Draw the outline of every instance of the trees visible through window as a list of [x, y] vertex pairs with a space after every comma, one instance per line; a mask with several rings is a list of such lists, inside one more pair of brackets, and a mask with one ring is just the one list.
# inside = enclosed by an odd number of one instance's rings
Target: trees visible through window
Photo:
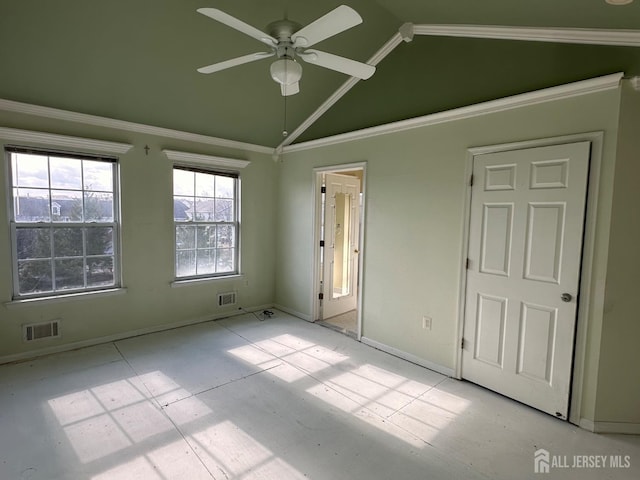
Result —
[[238, 225], [237, 202], [238, 178], [235, 174], [205, 171], [183, 167], [173, 167], [173, 195], [176, 251], [175, 260], [176, 278], [182, 278], [230, 275], [238, 273]]
[[110, 288], [118, 285], [117, 264], [117, 239], [116, 164], [114, 159], [102, 159], [81, 155], [34, 151], [17, 148], [7, 148], [11, 171], [12, 201], [11, 224], [14, 264], [14, 293], [16, 297], [35, 296]]

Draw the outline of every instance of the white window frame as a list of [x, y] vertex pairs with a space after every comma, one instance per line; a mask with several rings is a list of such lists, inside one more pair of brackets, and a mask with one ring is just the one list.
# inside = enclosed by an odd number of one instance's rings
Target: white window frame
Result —
[[[176, 150], [163, 150], [163, 152], [172, 163], [173, 161], [171, 172], [173, 178], [173, 167], [183, 167], [207, 170], [213, 172], [218, 171], [237, 174], [238, 178], [236, 182], [236, 221], [238, 224], [236, 231], [236, 272], [222, 275], [209, 275], [193, 277], [178, 277], [175, 275], [176, 255], [176, 237], [175, 220], [173, 231], [173, 250], [174, 280], [170, 285], [177, 287], [191, 284], [193, 282], [197, 282], [231, 278], [241, 276], [242, 274], [242, 237], [241, 233], [242, 227], [241, 217], [242, 213], [242, 203], [241, 199], [242, 191], [242, 178], [239, 172], [251, 164], [250, 160], [245, 160], [234, 158], [221, 157], [213, 155], [206, 155], [198, 153], [184, 152]], [[173, 200], [173, 190], [171, 197]]]
[[[211, 175], [223, 176], [234, 179], [233, 200], [233, 210], [234, 212], [233, 221], [229, 222], [196, 220], [184, 221], [176, 221], [174, 216], [173, 242], [174, 250], [173, 260], [174, 262], [174, 283], [188, 282], [211, 279], [221, 279], [238, 276], [240, 275], [240, 236], [241, 231], [240, 224], [240, 210], [241, 206], [240, 199], [240, 174], [236, 171], [218, 168], [215, 166], [207, 166], [176, 163], [172, 165], [172, 178], [174, 170], [180, 170]], [[218, 225], [228, 225], [234, 227], [234, 251], [233, 260], [235, 268], [231, 271], [178, 276], [178, 257], [177, 230], [179, 226], [184, 226], [186, 225], [195, 226]], [[172, 190], [172, 199], [175, 200], [176, 194]], [[196, 265], [198, 249], [196, 244]], [[197, 198], [194, 194], [194, 199]]]
[[[103, 155], [72, 151], [60, 150], [44, 147], [34, 147], [21, 145], [5, 144], [4, 148], [8, 174], [7, 182], [10, 187], [7, 189], [12, 257], [13, 301], [54, 298], [118, 289], [122, 286], [121, 271], [119, 185], [119, 167], [118, 158], [112, 155]], [[103, 161], [112, 164], [112, 177], [113, 218], [111, 222], [65, 222], [54, 222], [52, 217], [49, 222], [24, 222], [16, 221], [13, 197], [13, 182], [11, 154], [22, 152], [50, 156], [64, 156], [80, 160]], [[101, 227], [113, 228], [113, 284], [60, 289], [55, 289], [55, 258], [53, 248], [49, 258], [52, 263], [52, 290], [32, 293], [21, 293], [19, 284], [17, 230], [21, 228], [40, 228], [49, 230], [51, 242], [53, 242], [53, 230], [60, 227], [67, 228], [82, 228], [83, 244], [82, 257], [84, 264], [92, 255], [87, 255], [85, 237], [87, 229]], [[2, 129], [1, 133], [8, 133], [7, 137], [23, 138], [27, 135], [40, 139], [45, 139], [64, 146], [79, 142], [86, 147], [92, 147], [95, 143], [96, 150], [106, 150], [105, 146], [121, 154], [129, 150], [130, 145], [88, 140], [42, 133], [7, 129]], [[87, 283], [86, 267], [83, 273], [83, 284]], [[48, 212], [53, 216], [50, 203]], [[83, 200], [85, 190], [83, 185], [82, 194]], [[50, 181], [47, 189], [51, 190]]]

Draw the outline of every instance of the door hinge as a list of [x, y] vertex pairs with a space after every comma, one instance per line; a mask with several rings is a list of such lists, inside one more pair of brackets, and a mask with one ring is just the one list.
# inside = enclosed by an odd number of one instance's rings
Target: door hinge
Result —
[[463, 337], [461, 340], [461, 349], [464, 349], [465, 343], [465, 341]]
[[323, 293], [319, 293], [318, 296], [319, 300], [323, 300], [324, 299], [324, 295]]
[[471, 188], [474, 184], [474, 176], [473, 173], [470, 177], [469, 186], [471, 186]]
[[324, 240], [320, 240], [320, 247], [324, 247], [325, 246], [325, 242]]
[[466, 260], [466, 269], [469, 269], [470, 267], [470, 260], [468, 257]]
[[326, 193], [326, 186], [321, 186], [321, 193]]

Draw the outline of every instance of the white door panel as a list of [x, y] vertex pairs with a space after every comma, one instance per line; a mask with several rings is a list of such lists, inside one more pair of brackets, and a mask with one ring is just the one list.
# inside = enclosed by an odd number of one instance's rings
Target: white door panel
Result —
[[[582, 238], [590, 145], [588, 141], [570, 144], [474, 156], [469, 249], [462, 372], [463, 377], [559, 417], [567, 418], [582, 247]], [[568, 301], [561, 299], [566, 292], [573, 297]]]

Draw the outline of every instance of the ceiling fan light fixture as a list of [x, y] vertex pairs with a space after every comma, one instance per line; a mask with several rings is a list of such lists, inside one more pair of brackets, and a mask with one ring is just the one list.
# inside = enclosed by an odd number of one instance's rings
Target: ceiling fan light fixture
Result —
[[302, 66], [293, 59], [285, 58], [281, 58], [272, 63], [270, 69], [271, 76], [273, 80], [282, 85], [291, 85], [296, 83], [301, 79], [302, 73]]

